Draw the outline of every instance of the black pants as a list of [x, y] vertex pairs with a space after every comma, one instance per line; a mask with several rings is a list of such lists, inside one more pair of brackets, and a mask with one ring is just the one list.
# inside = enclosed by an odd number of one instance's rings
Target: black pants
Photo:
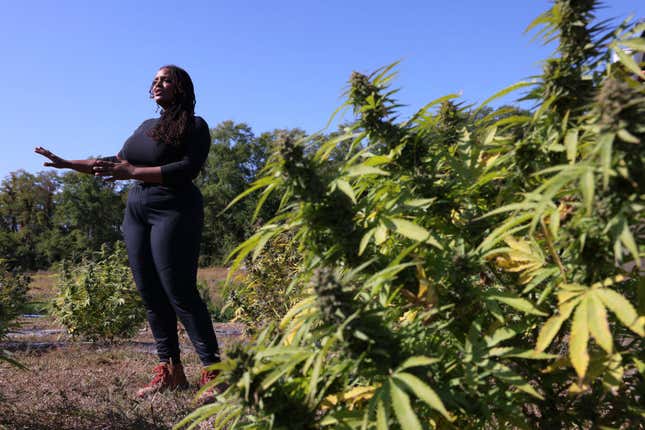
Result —
[[137, 184], [130, 190], [123, 223], [123, 231], [130, 264], [136, 285], [143, 299], [147, 312], [148, 321], [156, 342], [158, 356], [161, 362], [180, 362], [180, 353], [177, 329], [177, 317], [182, 322], [203, 364], [208, 365], [219, 361], [218, 346], [210, 315], [198, 292], [196, 284], [197, 266], [203, 221], [203, 201], [200, 191], [192, 184], [180, 187], [169, 187], [147, 184]]

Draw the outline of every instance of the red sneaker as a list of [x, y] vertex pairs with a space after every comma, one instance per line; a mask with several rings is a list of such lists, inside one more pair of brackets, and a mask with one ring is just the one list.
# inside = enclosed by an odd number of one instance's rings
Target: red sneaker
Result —
[[[221, 382], [207, 389], [199, 395], [198, 401], [203, 404], [210, 403], [214, 402], [216, 397], [221, 394], [228, 389], [229, 385], [225, 382]], [[212, 370], [202, 369], [200, 377], [199, 386], [202, 387], [206, 385], [215, 379], [219, 376], [220, 372], [219, 370]]]
[[155, 374], [152, 380], [147, 386], [142, 388], [137, 391], [137, 397], [142, 398], [154, 393], [168, 390], [172, 390], [186, 388], [189, 386], [188, 382], [181, 364], [175, 364], [162, 362], [153, 369]]

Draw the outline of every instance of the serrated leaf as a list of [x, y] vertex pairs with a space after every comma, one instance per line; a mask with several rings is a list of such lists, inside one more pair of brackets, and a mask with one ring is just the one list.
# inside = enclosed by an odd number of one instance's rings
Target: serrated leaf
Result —
[[485, 336], [484, 339], [485, 342], [488, 347], [492, 347], [506, 340], [510, 339], [514, 337], [519, 333], [517, 330], [510, 327], [501, 327], [496, 330], [489, 336]]
[[645, 74], [640, 68], [633, 58], [629, 55], [622, 49], [614, 43], [611, 46], [618, 57], [621, 63], [631, 71], [637, 75], [642, 79], [645, 79]]
[[569, 129], [566, 133], [564, 140], [564, 145], [566, 149], [568, 162], [569, 161], [572, 165], [575, 161], [577, 152], [578, 138], [578, 129]]
[[354, 204], [356, 204], [356, 197], [352, 187], [351, 186], [347, 181], [340, 179], [339, 179], [335, 181], [337, 187], [345, 194], [349, 197]]
[[442, 401], [433, 389], [420, 379], [412, 374], [401, 372], [395, 374], [394, 378], [403, 382], [415, 395], [429, 406], [442, 414], [446, 419], [450, 420], [454, 419], [446, 409]]
[[427, 199], [414, 199], [406, 200], [403, 202], [406, 206], [415, 207], [423, 207], [428, 205], [432, 203], [437, 199], [435, 198], [429, 198]]
[[382, 223], [378, 223], [380, 224], [376, 227], [375, 234], [375, 243], [378, 245], [382, 244], [386, 239], [387, 241], [387, 227]]
[[598, 138], [598, 147], [600, 148], [600, 152], [601, 164], [603, 176], [603, 185], [604, 189], [607, 189], [609, 181], [609, 177], [611, 172], [611, 166], [612, 150], [613, 144], [615, 137], [615, 133], [606, 132], [601, 134]]
[[534, 273], [534, 277], [530, 280], [522, 292], [523, 295], [531, 291], [541, 283], [551, 277], [559, 273], [559, 269], [555, 268], [546, 268], [541, 270]]
[[635, 357], [632, 359], [638, 371], [641, 375], [645, 375], [645, 362]]
[[365, 233], [360, 242], [358, 253], [359, 256], [361, 256], [365, 250], [369, 242], [374, 235], [377, 228], [373, 228], [369, 230], [369, 231]]
[[409, 396], [400, 388], [397, 381], [392, 381], [390, 384], [390, 396], [392, 401], [392, 405], [397, 419], [401, 425], [402, 429], [407, 430], [422, 430], [422, 427], [418, 419], [411, 406]]
[[502, 355], [505, 357], [511, 357], [527, 359], [538, 360], [542, 360], [555, 359], [559, 357], [558, 355], [554, 354], [550, 354], [542, 352], [537, 351], [532, 349], [523, 351], [519, 351], [515, 348], [511, 349], [513, 350], [507, 352]]
[[592, 205], [594, 197], [594, 185], [595, 187], [593, 171], [590, 169], [583, 173], [580, 179], [580, 188], [583, 198], [583, 202], [587, 212], [587, 215], [590, 215], [592, 210]]
[[410, 239], [420, 242], [424, 242], [432, 245], [440, 249], [442, 249], [441, 245], [432, 237], [429, 231], [419, 225], [402, 218], [388, 218], [394, 224], [396, 232]]
[[613, 349], [613, 341], [607, 318], [607, 313], [605, 308], [600, 299], [596, 297], [595, 291], [592, 290], [591, 292], [587, 294], [588, 312], [588, 322], [589, 330], [591, 334], [600, 347], [602, 347], [607, 353], [611, 354]]
[[622, 230], [619, 236], [620, 240], [631, 253], [635, 263], [637, 267], [641, 267], [640, 258], [638, 250], [636, 243], [627, 223], [625, 222]]
[[553, 210], [549, 219], [549, 229], [554, 239], [557, 241], [560, 224], [560, 212], [558, 208], [557, 208]]
[[388, 421], [385, 407], [384, 407], [382, 399], [381, 400], [380, 396], [377, 402], [377, 430], [388, 430], [388, 426], [387, 421]]
[[488, 299], [499, 301], [525, 313], [534, 315], [543, 316], [548, 316], [548, 314], [542, 311], [526, 299], [519, 297], [514, 294], [510, 293], [494, 293], [487, 296]]
[[645, 332], [643, 318], [640, 318], [631, 303], [620, 294], [612, 290], [605, 288], [595, 290], [595, 294], [597, 295], [607, 308], [611, 310], [621, 322], [624, 325], [637, 334], [642, 337], [645, 336]]
[[541, 327], [536, 344], [535, 349], [538, 352], [543, 352], [551, 343], [554, 337], [556, 336], [565, 320], [562, 315], [554, 315], [547, 320], [545, 324]]
[[639, 144], [640, 140], [626, 129], [622, 128], [617, 131], [617, 136], [622, 140], [629, 143], [635, 144]]
[[493, 375], [501, 380], [506, 382], [515, 386], [520, 390], [530, 395], [543, 400], [543, 396], [538, 393], [525, 379], [507, 366], [497, 362], [493, 368]]
[[589, 362], [589, 355], [587, 349], [589, 336], [588, 317], [588, 302], [586, 296], [578, 305], [574, 313], [569, 340], [569, 356], [572, 364], [576, 372], [581, 379], [585, 377]]
[[477, 112], [489, 103], [497, 98], [502, 97], [512, 92], [525, 87], [534, 85], [538, 82], [532, 81], [530, 82], [520, 82], [507, 87], [501, 90], [482, 102], [473, 115], [476, 115]]
[[397, 372], [409, 368], [414, 367], [427, 366], [441, 361], [437, 358], [433, 358], [424, 356], [414, 356], [405, 360], [403, 364], [398, 368]]
[[363, 165], [358, 165], [348, 168], [344, 176], [348, 177], [368, 175], [381, 175], [388, 176], [389, 173], [381, 169], [374, 167], [362, 164]]
[[635, 38], [623, 40], [618, 41], [619, 44], [624, 46], [634, 51], [645, 51], [645, 38], [639, 37], [641, 38]]

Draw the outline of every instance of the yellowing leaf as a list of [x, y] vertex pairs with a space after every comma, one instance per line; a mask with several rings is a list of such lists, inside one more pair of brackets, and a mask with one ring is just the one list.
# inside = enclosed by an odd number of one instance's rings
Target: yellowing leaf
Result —
[[407, 310], [399, 319], [399, 321], [405, 325], [409, 324], [415, 320], [418, 313], [418, 311], [416, 310]]
[[565, 320], [562, 315], [555, 315], [550, 318], [545, 323], [540, 330], [536, 344], [535, 349], [538, 352], [543, 352], [551, 343], [554, 337], [556, 336]]
[[342, 402], [348, 405], [348, 409], [352, 410], [358, 402], [372, 398], [378, 386], [357, 386], [343, 393], [326, 396], [320, 409], [325, 410]]
[[581, 394], [586, 392], [590, 390], [591, 388], [589, 385], [584, 383], [580, 384], [576, 382], [573, 382], [567, 391], [568, 391], [569, 394]]
[[639, 318], [635, 309], [627, 299], [626, 299], [620, 294], [612, 290], [605, 288], [597, 289], [595, 292], [606, 307], [610, 309], [623, 324], [641, 337], [645, 336], [645, 331], [643, 317]]
[[590, 332], [600, 347], [602, 347], [607, 353], [611, 354], [613, 347], [612, 337], [607, 318], [607, 313], [605, 307], [592, 291], [587, 295], [588, 311], [588, 324]]
[[582, 287], [581, 289], [570, 289], [566, 288], [573, 285], [572, 284], [561, 284], [557, 287], [559, 287], [559, 291], [557, 293], [559, 307], [563, 305], [570, 301], [574, 301], [580, 297], [580, 296], [586, 292], [586, 287]]
[[382, 223], [378, 223], [380, 224], [376, 227], [375, 236], [375, 241], [377, 245], [379, 245], [383, 243], [387, 238], [387, 227]]
[[516, 250], [528, 255], [533, 254], [529, 243], [525, 241], [518, 240], [510, 236], [508, 236], [503, 239], [512, 249]]
[[608, 287], [617, 283], [619, 283], [627, 280], [630, 279], [623, 275], [620, 274], [615, 276], [607, 278], [605, 280], [595, 283], [591, 285], [591, 288]]
[[589, 362], [589, 355], [587, 349], [589, 336], [588, 317], [588, 302], [585, 297], [578, 305], [574, 314], [571, 329], [569, 343], [569, 356], [572, 364], [578, 375], [581, 380], [585, 376]]

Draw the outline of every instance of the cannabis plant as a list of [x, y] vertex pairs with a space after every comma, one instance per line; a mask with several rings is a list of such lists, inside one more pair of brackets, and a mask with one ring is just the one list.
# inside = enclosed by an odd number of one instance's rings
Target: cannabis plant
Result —
[[58, 286], [59, 291], [52, 304], [52, 313], [61, 324], [66, 327], [68, 333], [75, 337], [82, 337], [93, 341], [102, 340], [111, 341], [118, 338], [129, 338], [135, 335], [145, 320], [145, 311], [139, 295], [134, 286], [123, 243], [119, 241], [113, 251], [104, 245], [94, 259], [84, 261], [74, 267], [63, 261]]
[[[302, 250], [301, 280], [308, 280], [303, 299], [289, 310], [278, 324], [268, 325], [248, 347], [237, 346], [218, 367], [230, 386], [217, 402], [197, 410], [179, 424], [193, 426], [210, 416], [215, 428], [266, 429], [360, 429], [637, 428], [645, 425], [642, 406], [645, 293], [641, 265], [643, 225], [643, 141], [645, 129], [645, 74], [624, 50], [645, 51], [645, 40], [639, 37], [645, 26], [625, 23], [613, 29], [593, 24], [594, 0], [559, 0], [529, 28], [539, 27], [546, 40], [560, 40], [556, 56], [547, 60], [541, 79], [516, 84], [492, 96], [472, 113], [450, 95], [429, 103], [406, 121], [397, 122], [395, 92], [389, 88], [394, 65], [368, 75], [352, 73], [346, 105], [357, 118], [338, 135], [312, 149], [315, 137], [281, 141], [259, 179], [241, 197], [260, 190], [259, 207], [273, 192], [282, 197], [279, 213], [233, 252], [233, 269], [276, 236], [289, 232]], [[523, 97], [536, 105], [528, 112], [480, 114], [493, 99], [518, 90], [529, 90]], [[340, 147], [347, 148], [344, 159], [330, 167], [329, 155]]]
[[[30, 281], [29, 276], [14, 270], [10, 270], [5, 261], [0, 260], [0, 340], [4, 339], [10, 329], [16, 326], [16, 320], [25, 310], [25, 306], [27, 302], [27, 292]], [[21, 368], [21, 365], [12, 359], [9, 352], [0, 349], [0, 361], [6, 361]]]

